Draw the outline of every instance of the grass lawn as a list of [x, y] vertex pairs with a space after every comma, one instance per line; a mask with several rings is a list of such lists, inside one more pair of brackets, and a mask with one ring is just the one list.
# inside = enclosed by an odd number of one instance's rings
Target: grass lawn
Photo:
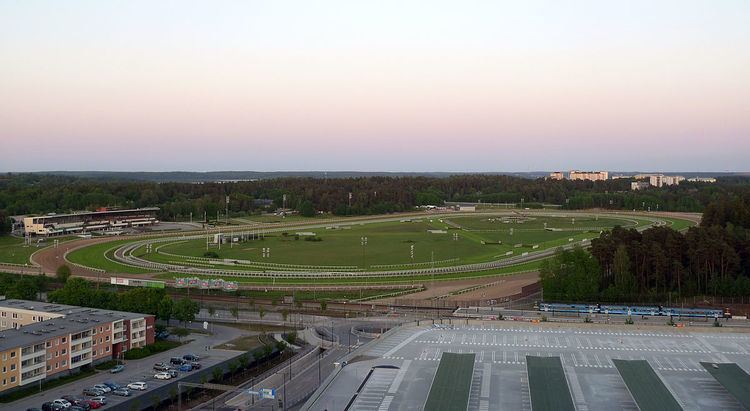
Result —
[[[314, 291], [308, 290], [288, 291], [270, 290], [266, 291], [242, 290], [238, 292], [241, 297], [269, 299], [279, 300], [286, 296], [294, 296], [296, 300], [304, 301], [317, 300], [347, 300], [387, 295], [395, 292], [406, 291], [402, 289], [379, 289], [375, 290], [371, 289], [365, 289], [363, 290], [341, 291]], [[191, 297], [195, 299], [199, 298], [200, 292], [205, 290], [191, 290]], [[222, 292], [219, 295], [226, 296], [233, 296], [237, 293]], [[178, 294], [187, 296], [186, 290], [176, 289], [182, 291]], [[210, 294], [216, 294], [216, 290]], [[420, 290], [415, 288], [414, 292]]]
[[[534, 261], [491, 270], [433, 275], [386, 277], [346, 278], [323, 278], [314, 280], [301, 278], [284, 278], [272, 279], [256, 277], [238, 277], [202, 275], [198, 277], [207, 278], [216, 277], [245, 284], [268, 285], [353, 285], [360, 284], [364, 285], [373, 284], [416, 284], [430, 281], [453, 280], [471, 278], [503, 276], [534, 271], [538, 270], [542, 260]], [[163, 273], [155, 275], [156, 278], [165, 280], [186, 277], [188, 274], [176, 273]]]
[[[264, 240], [252, 240], [235, 244], [231, 247], [209, 245], [208, 250], [217, 254], [220, 259], [243, 260], [250, 265], [236, 265], [231, 262], [209, 265], [218, 269], [255, 270], [283, 270], [290, 267], [275, 267], [265, 264], [284, 264], [312, 266], [314, 270], [336, 269], [340, 271], [359, 269], [378, 270], [425, 268], [434, 264], [436, 267], [489, 261], [506, 258], [506, 254], [516, 255], [566, 245], [570, 238], [578, 241], [597, 237], [601, 231], [616, 226], [643, 226], [647, 221], [625, 218], [577, 218], [574, 225], [571, 219], [559, 217], [545, 217], [533, 218], [522, 223], [506, 223], [493, 216], [459, 217], [449, 220], [419, 218], [410, 222], [392, 222], [357, 225], [345, 230], [310, 229], [321, 241], [306, 241], [304, 236], [293, 235], [304, 230], [290, 230], [285, 237], [282, 233], [267, 234]], [[193, 261], [185, 263], [185, 257], [202, 257], [207, 252], [206, 241], [202, 239], [178, 241], [158, 247], [159, 251], [172, 255], [167, 255], [154, 252], [144, 256], [143, 249], [136, 250], [135, 254], [156, 262], [194, 264], [198, 267], [206, 267], [206, 263]], [[270, 256], [263, 256], [263, 249], [270, 249]], [[367, 244], [362, 246], [362, 238], [367, 238]], [[558, 231], [545, 230], [545, 222], [547, 227]]]
[[254, 335], [250, 336], [246, 336], [240, 337], [215, 347], [213, 348], [222, 349], [245, 351], [250, 351], [256, 348], [263, 346], [262, 342], [260, 340], [258, 335]]
[[[3, 236], [0, 236], [0, 262], [6, 263], [21, 264], [30, 263], [30, 256], [36, 251], [46, 247], [52, 245], [53, 240], [50, 240], [39, 242], [35, 239], [33, 240], [31, 245], [24, 245], [24, 239], [7, 235]], [[61, 243], [72, 239], [75, 237], [60, 237], [56, 239]]]
[[[133, 241], [132, 238], [127, 240], [120, 240], [96, 244], [70, 252], [67, 257], [70, 261], [80, 264], [84, 266], [102, 269], [109, 273], [120, 273], [139, 274], [153, 272], [153, 270], [149, 270], [123, 265], [105, 258], [105, 254], [110, 250]], [[112, 258], [110, 251], [108, 255]]]
[[438, 369], [434, 377], [424, 409], [427, 410], [463, 410], [467, 409], [472, 380], [472, 376], [474, 368], [475, 354], [471, 353], [464, 354], [450, 353], [442, 353], [441, 360]]

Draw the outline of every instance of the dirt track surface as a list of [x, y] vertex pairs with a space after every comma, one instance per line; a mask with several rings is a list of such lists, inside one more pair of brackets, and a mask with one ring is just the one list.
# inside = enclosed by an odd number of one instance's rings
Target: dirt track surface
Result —
[[[446, 300], [452, 301], [469, 300], [475, 300], [485, 298], [499, 298], [513, 295], [519, 293], [522, 287], [535, 283], [540, 280], [538, 272], [524, 273], [499, 277], [494, 277], [448, 281], [436, 281], [432, 286], [429, 281], [423, 283], [427, 289], [421, 292], [410, 294], [404, 298], [419, 300], [425, 300], [447, 294], [451, 292], [464, 289], [475, 286], [497, 283], [493, 285], [462, 294], [447, 297]], [[388, 303], [393, 301], [392, 297], [387, 299], [375, 300], [371, 302], [377, 302]]]
[[[41, 267], [44, 274], [50, 276], [55, 275], [56, 270], [60, 265], [65, 264], [64, 256], [66, 252], [82, 247], [120, 239], [120, 237], [117, 238], [107, 237], [105, 238], [98, 238], [75, 240], [60, 244], [57, 248], [49, 247], [41, 250], [33, 254], [31, 258], [32, 263]], [[95, 270], [90, 270], [68, 264], [71, 269], [72, 274], [78, 276], [94, 277], [98, 274]]]

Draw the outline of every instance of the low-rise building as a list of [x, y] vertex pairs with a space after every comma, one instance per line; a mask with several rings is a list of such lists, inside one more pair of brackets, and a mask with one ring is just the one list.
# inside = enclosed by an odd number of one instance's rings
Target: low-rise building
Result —
[[561, 171], [558, 171], [550, 173], [549, 178], [549, 179], [554, 180], [563, 180], [564, 178], [564, 173]]
[[716, 178], [706, 177], [700, 178], [702, 177], [696, 177], [692, 178], [687, 179], [687, 181], [692, 182], [710, 183], [714, 183], [717, 181]]
[[42, 380], [65, 375], [85, 365], [101, 363], [118, 357], [126, 351], [153, 343], [155, 317], [151, 315], [11, 299], [0, 301], [0, 355], [2, 366], [0, 370], [0, 394]]
[[686, 179], [682, 176], [671, 176], [661, 174], [649, 175], [649, 182], [651, 186], [658, 187], [668, 186], [675, 185], [679, 185], [680, 182]]
[[634, 181], [636, 182], [631, 182], [631, 190], [633, 190], [633, 191], [646, 189], [650, 187], [650, 183], [647, 181]]

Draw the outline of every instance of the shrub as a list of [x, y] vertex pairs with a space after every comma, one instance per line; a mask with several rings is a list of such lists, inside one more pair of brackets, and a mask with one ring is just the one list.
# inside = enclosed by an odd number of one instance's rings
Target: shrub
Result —
[[171, 341], [161, 340], [155, 342], [152, 344], [139, 348], [135, 348], [125, 352], [124, 358], [128, 360], [132, 360], [144, 358], [149, 356], [155, 354], [180, 346], [181, 344], [177, 342]]

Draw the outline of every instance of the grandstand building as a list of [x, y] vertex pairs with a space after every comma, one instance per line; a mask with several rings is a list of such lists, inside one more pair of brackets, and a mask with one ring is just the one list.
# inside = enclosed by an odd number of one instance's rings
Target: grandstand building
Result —
[[54, 235], [78, 234], [90, 231], [99, 231], [132, 227], [139, 227], [158, 223], [156, 215], [160, 208], [154, 207], [119, 210], [108, 210], [68, 214], [55, 214], [33, 217], [25, 217], [23, 221], [25, 235], [49, 236]]

